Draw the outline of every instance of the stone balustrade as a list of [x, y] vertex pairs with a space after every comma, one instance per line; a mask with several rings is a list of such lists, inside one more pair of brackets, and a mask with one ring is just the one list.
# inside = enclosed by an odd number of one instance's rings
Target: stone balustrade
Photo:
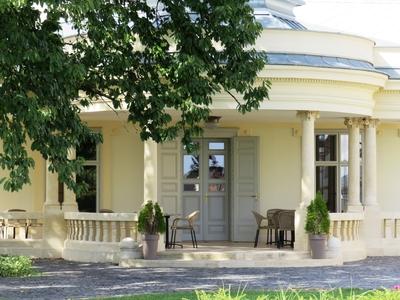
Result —
[[363, 213], [329, 213], [331, 222], [330, 225], [330, 234], [336, 237], [345, 242], [350, 241], [356, 241], [360, 240], [360, 227], [364, 218]]
[[68, 212], [64, 214], [67, 227], [67, 239], [69, 240], [95, 242], [112, 242], [114, 243], [119, 242], [126, 237], [130, 237], [137, 241], [137, 213], [86, 213]]
[[383, 226], [383, 230], [382, 237], [389, 240], [392, 239], [400, 239], [400, 213], [397, 213], [386, 212], [382, 213]]
[[44, 218], [42, 213], [34, 212], [22, 212], [18, 211], [16, 212], [0, 212], [0, 239], [12, 239], [16, 240], [35, 239], [43, 239], [43, 220]]

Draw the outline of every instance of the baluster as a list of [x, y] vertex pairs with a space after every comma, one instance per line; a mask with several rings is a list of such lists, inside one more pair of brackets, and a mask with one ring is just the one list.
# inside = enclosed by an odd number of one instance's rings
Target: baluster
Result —
[[352, 241], [354, 240], [354, 220], [349, 220], [349, 240]]
[[394, 219], [386, 219], [385, 222], [386, 222], [385, 231], [385, 238], [389, 239], [393, 239], [394, 235]]
[[83, 229], [83, 239], [84, 241], [88, 241], [89, 230], [88, 229], [88, 220], [84, 220], [82, 221]]
[[118, 223], [121, 225], [119, 225], [120, 233], [120, 241], [127, 237], [128, 236], [127, 233], [127, 228], [126, 223], [128, 222], [122, 221]]
[[344, 220], [342, 222], [342, 227], [343, 241], [347, 241], [348, 240], [347, 235], [347, 222], [348, 221]]
[[74, 220], [74, 232], [75, 230], [74, 235], [74, 240], [78, 240], [79, 238], [78, 222], [78, 220]]
[[103, 237], [102, 241], [104, 242], [108, 242], [110, 241], [109, 236], [109, 223], [110, 222], [106, 221], [101, 222], [104, 224], [102, 224], [103, 230]]
[[66, 225], [67, 233], [66, 237], [68, 241], [70, 238], [70, 220], [66, 220]]
[[96, 220], [95, 223], [95, 240], [96, 242], [100, 242], [101, 240], [101, 221]]
[[110, 241], [115, 243], [116, 241], [117, 243], [118, 236], [118, 232], [117, 227], [119, 222], [114, 221], [110, 221], [112, 222], [108, 222], [110, 223], [111, 231], [111, 237]]
[[400, 220], [396, 218], [394, 220], [395, 225], [394, 238], [397, 239], [399, 235]]
[[93, 222], [95, 222], [91, 220], [89, 221], [88, 222], [88, 228], [89, 230], [88, 241], [93, 241], [94, 239], [94, 226]]

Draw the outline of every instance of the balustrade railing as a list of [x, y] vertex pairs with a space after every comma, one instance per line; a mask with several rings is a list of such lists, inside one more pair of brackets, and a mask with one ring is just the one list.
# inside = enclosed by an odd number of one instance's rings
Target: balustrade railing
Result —
[[80, 241], [114, 243], [119, 242], [126, 237], [131, 237], [135, 240], [137, 240], [137, 213], [85, 213], [69, 212], [64, 214], [64, 219], [65, 217], [67, 228], [67, 239], [70, 240]]
[[338, 238], [342, 241], [356, 241], [360, 239], [360, 227], [364, 217], [362, 213], [329, 213], [331, 222], [330, 225], [330, 234]]
[[18, 211], [16, 212], [0, 212], [0, 239], [13, 239], [17, 240], [28, 239], [43, 239], [43, 214], [35, 212], [22, 212]]
[[396, 213], [384, 212], [386, 213], [382, 213], [383, 227], [383, 238], [388, 239], [399, 239], [400, 237], [400, 213]]

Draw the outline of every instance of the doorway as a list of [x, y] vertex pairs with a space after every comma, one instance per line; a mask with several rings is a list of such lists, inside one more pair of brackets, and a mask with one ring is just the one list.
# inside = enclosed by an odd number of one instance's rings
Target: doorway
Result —
[[[200, 215], [195, 228], [198, 240], [209, 241], [224, 241], [229, 240], [230, 235], [229, 228], [229, 213], [230, 209], [229, 196], [230, 161], [229, 152], [230, 144], [229, 139], [199, 139], [194, 142], [198, 144], [198, 152], [189, 154], [183, 149], [182, 162], [182, 213], [186, 215], [196, 210], [200, 210]], [[190, 236], [183, 234], [184, 240], [190, 239]]]

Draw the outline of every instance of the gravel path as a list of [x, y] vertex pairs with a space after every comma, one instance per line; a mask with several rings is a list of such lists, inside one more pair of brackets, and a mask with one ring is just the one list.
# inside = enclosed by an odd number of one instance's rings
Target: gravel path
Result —
[[390, 288], [400, 283], [400, 257], [376, 257], [357, 262], [349, 263], [339, 267], [301, 268], [263, 268], [251, 269], [247, 268], [235, 269], [177, 269], [163, 268], [127, 269], [108, 264], [77, 263], [60, 260], [37, 260], [35, 265], [42, 274], [38, 276], [25, 278], [0, 278], [0, 299], [77, 299], [87, 297], [121, 295], [155, 292], [178, 291], [198, 289], [215, 289], [223, 285], [243, 286], [247, 284], [247, 289], [285, 289], [289, 287], [296, 288], [319, 288], [348, 287], [369, 289], [383, 287]]

